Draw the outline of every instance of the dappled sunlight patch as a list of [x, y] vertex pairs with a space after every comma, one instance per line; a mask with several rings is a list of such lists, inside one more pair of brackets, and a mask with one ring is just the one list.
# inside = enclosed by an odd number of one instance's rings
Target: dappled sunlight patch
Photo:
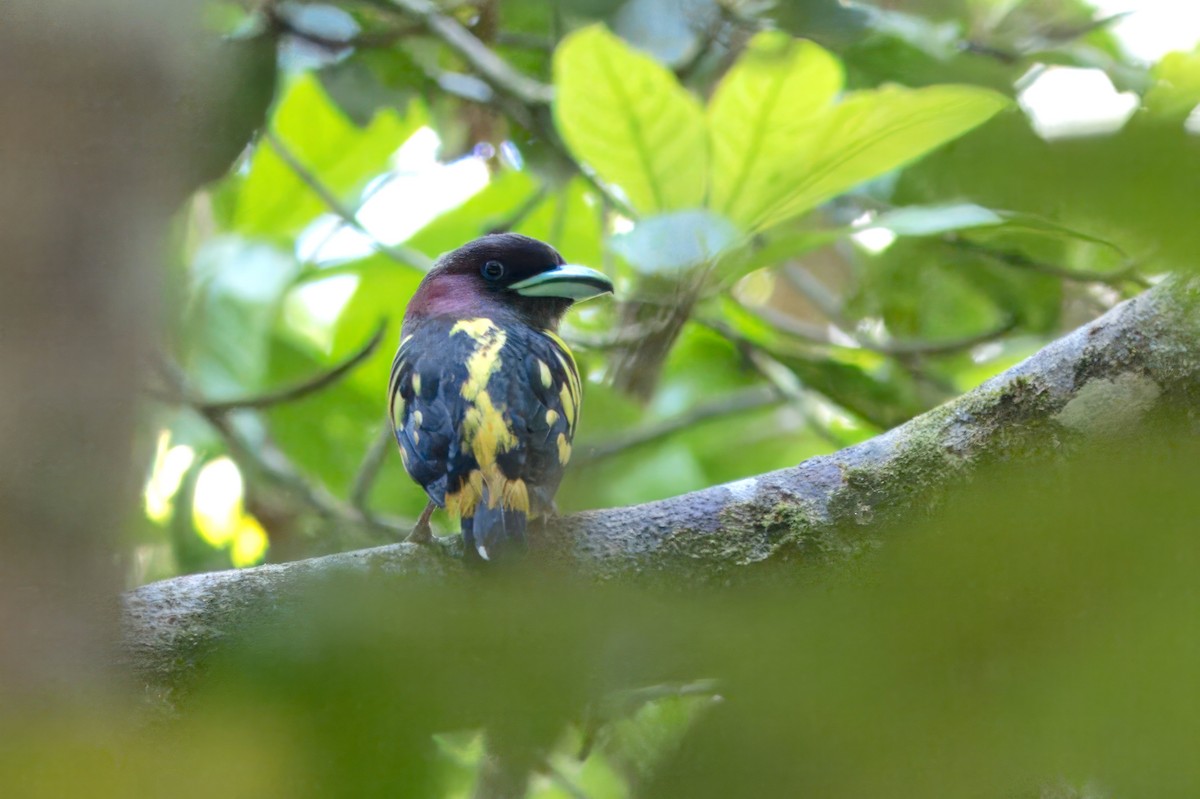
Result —
[[174, 498], [180, 487], [182, 480], [197, 456], [191, 447], [184, 445], [170, 446], [171, 435], [169, 430], [161, 430], [157, 438], [155, 457], [151, 467], [150, 473], [143, 490], [143, 503], [147, 517], [157, 523], [163, 523], [169, 519], [174, 509]]
[[229, 549], [233, 565], [240, 567], [249, 566], [261, 561], [268, 547], [268, 539], [260, 523], [246, 512], [244, 505], [244, 482], [240, 471], [235, 463], [227, 457], [219, 457], [204, 465], [197, 476], [193, 496], [193, 524], [198, 535], [214, 549]]
[[1118, 132], [1138, 109], [1141, 100], [1134, 92], [1118, 92], [1108, 75], [1100, 69], [1037, 65], [1023, 80], [1018, 102], [1040, 137], [1049, 140], [1108, 134]]

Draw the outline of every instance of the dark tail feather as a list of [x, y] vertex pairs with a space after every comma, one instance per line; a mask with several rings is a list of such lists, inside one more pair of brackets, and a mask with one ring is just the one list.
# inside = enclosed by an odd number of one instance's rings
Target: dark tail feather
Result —
[[496, 561], [519, 555], [525, 551], [527, 514], [523, 511], [502, 508], [499, 504], [493, 508], [488, 507], [485, 488], [485, 498], [476, 508], [474, 516], [463, 518], [461, 522], [462, 532], [467, 558], [479, 561]]

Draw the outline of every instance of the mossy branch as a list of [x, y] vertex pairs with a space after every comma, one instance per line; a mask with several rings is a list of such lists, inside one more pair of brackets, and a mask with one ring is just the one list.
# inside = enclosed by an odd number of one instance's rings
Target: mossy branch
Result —
[[[843, 559], [877, 545], [891, 525], [926, 514], [947, 492], [969, 480], [981, 466], [997, 460], [1040, 461], [1057, 458], [1087, 438], [1128, 433], [1143, 417], [1161, 410], [1200, 416], [1200, 282], [1173, 281], [1143, 293], [963, 396], [871, 440], [790, 468], [652, 503], [580, 513], [553, 521], [536, 539], [532, 556], [597, 578], [670, 571], [695, 580], [723, 579], [747, 566], [768, 561], [814, 563]], [[133, 668], [152, 684], [167, 687], [186, 674], [199, 656], [242, 627], [262, 603], [279, 604], [301, 594], [308, 579], [341, 571], [383, 571], [448, 579], [465, 576], [452, 541], [431, 545], [397, 544], [277, 565], [181, 577], [141, 587], [123, 596], [125, 650]]]

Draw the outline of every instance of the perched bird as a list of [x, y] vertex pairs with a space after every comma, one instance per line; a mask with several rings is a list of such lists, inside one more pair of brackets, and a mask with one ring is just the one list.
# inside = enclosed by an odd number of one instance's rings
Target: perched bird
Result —
[[554, 497], [570, 455], [580, 407], [581, 382], [572, 353], [555, 331], [572, 302], [614, 291], [610, 279], [596, 270], [566, 263], [553, 247], [529, 237], [508, 233], [481, 237], [440, 258], [421, 283], [407, 307], [388, 388], [390, 418], [406, 471], [427, 493], [430, 500], [409, 540], [429, 540], [428, 518], [437, 506], [460, 518], [467, 557], [487, 560], [524, 547], [528, 519], [552, 514]]

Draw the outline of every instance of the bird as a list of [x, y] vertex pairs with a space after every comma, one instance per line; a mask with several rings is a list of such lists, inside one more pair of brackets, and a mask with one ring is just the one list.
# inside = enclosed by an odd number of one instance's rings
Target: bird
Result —
[[460, 519], [465, 556], [476, 563], [516, 558], [525, 550], [528, 521], [556, 514], [554, 497], [568, 462], [579, 417], [582, 386], [574, 356], [557, 331], [561, 319], [574, 302], [613, 292], [613, 282], [601, 271], [567, 262], [553, 247], [537, 239], [514, 233], [495, 233], [478, 238], [440, 257], [422, 280], [406, 308], [388, 387], [388, 414], [405, 470], [428, 496], [428, 502], [409, 539], [419, 543], [431, 541], [430, 516], [439, 507]]

